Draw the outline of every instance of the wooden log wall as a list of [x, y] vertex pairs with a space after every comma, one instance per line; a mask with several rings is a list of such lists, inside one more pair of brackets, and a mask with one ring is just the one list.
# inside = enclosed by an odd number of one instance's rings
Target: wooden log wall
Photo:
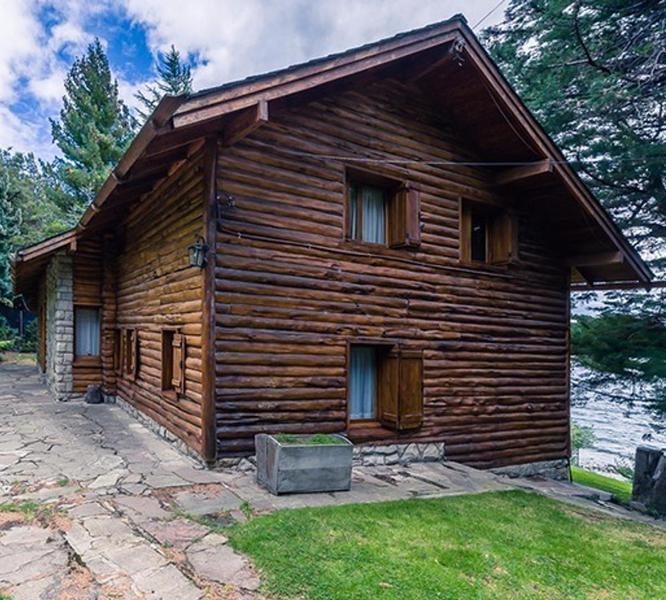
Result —
[[[73, 255], [73, 307], [82, 306], [93, 307], [102, 309], [103, 301], [102, 295], [103, 275], [103, 241], [98, 238], [80, 240]], [[72, 367], [73, 393], [85, 393], [89, 384], [102, 384], [102, 356], [104, 349], [102, 328], [100, 335], [100, 357], [75, 357]], [[76, 338], [76, 326], [74, 334]]]
[[101, 290], [102, 298], [102, 336], [101, 340], [102, 378], [102, 384], [104, 392], [110, 395], [115, 395], [117, 391], [116, 384], [116, 366], [114, 362], [115, 336], [120, 334], [117, 330], [117, 317], [116, 288], [117, 284], [116, 271], [116, 260], [117, 242], [111, 233], [104, 235], [102, 247], [103, 277]]
[[[163, 182], [142, 202], [134, 205], [118, 231], [118, 237], [124, 238], [124, 245], [115, 260], [116, 296], [116, 324], [119, 329], [136, 328], [139, 339], [139, 368], [135, 379], [126, 371], [117, 377], [116, 388], [119, 396], [169, 430], [198, 452], [201, 448], [201, 347], [203, 282], [201, 269], [189, 265], [188, 249], [203, 232], [203, 217], [204, 188], [201, 156], [195, 156]], [[179, 328], [186, 337], [185, 394], [177, 398], [161, 392], [161, 332], [164, 327]]]
[[[490, 184], [492, 172], [459, 165], [427, 165], [420, 160], [477, 160], [463, 134], [414, 89], [395, 81], [384, 81], [359, 92], [348, 92], [281, 113], [231, 148], [219, 147], [217, 188], [222, 192], [216, 264], [216, 408], [220, 457], [251, 454], [257, 432], [341, 432], [347, 427], [346, 386], [346, 343], [363, 338], [388, 339], [424, 352], [424, 425], [418, 431], [401, 435], [376, 427], [352, 430], [353, 440], [362, 442], [445, 441], [447, 457], [483, 468], [565, 457], [568, 439], [567, 335], [567, 275], [545, 243], [544, 226], [530, 214], [519, 215], [520, 264], [509, 266], [466, 267], [459, 262], [459, 198], [502, 201]], [[334, 158], [340, 155], [414, 161], [408, 164], [349, 163], [413, 184], [421, 190], [422, 244], [417, 250], [370, 249], [344, 241], [344, 161]]]

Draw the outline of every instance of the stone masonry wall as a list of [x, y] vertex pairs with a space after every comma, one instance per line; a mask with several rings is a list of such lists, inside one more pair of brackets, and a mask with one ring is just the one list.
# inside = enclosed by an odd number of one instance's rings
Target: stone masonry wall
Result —
[[568, 481], [570, 478], [570, 467], [568, 459], [559, 459], [550, 461], [541, 461], [503, 467], [492, 469], [493, 473], [504, 475], [511, 477], [529, 477], [538, 476], [545, 477], [550, 479]]
[[47, 268], [46, 280], [46, 381], [51, 392], [58, 401], [67, 401], [72, 395], [72, 364], [74, 356], [73, 268], [73, 258], [63, 251], [53, 256]]
[[445, 460], [445, 452], [444, 443], [433, 442], [431, 443], [414, 443], [379, 445], [355, 445], [353, 451], [353, 461], [355, 465], [364, 466], [391, 465], [405, 465], [415, 462], [441, 462]]

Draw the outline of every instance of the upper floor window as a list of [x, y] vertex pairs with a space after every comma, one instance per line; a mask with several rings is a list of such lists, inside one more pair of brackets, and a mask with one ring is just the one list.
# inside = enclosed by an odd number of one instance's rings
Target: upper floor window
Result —
[[516, 260], [518, 251], [517, 230], [516, 217], [501, 207], [494, 205], [489, 205], [463, 200], [461, 204], [460, 217], [460, 261], [468, 263], [505, 264]]
[[75, 354], [77, 357], [86, 356], [100, 356], [100, 310], [96, 307], [88, 307], [76, 306], [74, 310], [75, 312]]
[[350, 240], [398, 248], [405, 247], [415, 247], [419, 245], [421, 229], [420, 218], [420, 198], [416, 189], [404, 182], [373, 173], [350, 168], [347, 173], [347, 220], [346, 237]]
[[356, 184], [352, 183], [349, 190], [350, 198], [350, 239], [379, 244], [386, 244], [387, 222], [387, 201], [388, 191], [380, 187], [370, 185]]

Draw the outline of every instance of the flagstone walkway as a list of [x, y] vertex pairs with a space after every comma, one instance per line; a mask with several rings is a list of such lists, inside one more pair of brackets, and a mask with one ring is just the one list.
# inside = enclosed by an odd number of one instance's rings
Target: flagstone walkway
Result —
[[223, 526], [275, 509], [473, 493], [527, 487], [577, 503], [592, 504], [576, 485], [508, 479], [451, 462], [415, 464], [406, 467], [370, 467], [354, 469], [352, 491], [343, 493], [295, 495], [275, 497], [256, 485], [250, 463], [246, 469], [208, 471], [170, 446], [115, 405], [88, 406], [82, 402], [58, 403], [50, 398], [32, 366], [0, 363], [0, 593], [9, 594], [14, 600], [99, 598], [136, 599], [260, 598], [260, 578], [246, 558], [232, 551], [224, 535], [200, 523], [201, 519]]

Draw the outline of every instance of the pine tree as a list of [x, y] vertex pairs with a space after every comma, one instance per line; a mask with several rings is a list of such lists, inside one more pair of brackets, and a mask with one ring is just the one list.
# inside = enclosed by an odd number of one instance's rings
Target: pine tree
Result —
[[164, 95], [175, 95], [188, 94], [192, 92], [192, 79], [190, 67], [181, 60], [181, 55], [173, 45], [167, 53], [159, 53], [157, 69], [158, 78], [155, 83], [146, 87], [145, 91], [139, 91], [135, 96], [143, 106], [143, 109], [136, 110], [144, 121], [148, 118]]
[[53, 139], [63, 154], [62, 158], [56, 159], [54, 166], [63, 186], [59, 201], [70, 215], [70, 220], [75, 221], [92, 200], [112, 169], [121, 157], [132, 139], [135, 122], [124, 102], [119, 98], [117, 81], [113, 79], [107, 57], [97, 38], [87, 49], [86, 54], [75, 61], [65, 80], [65, 94], [59, 121], [51, 121]]

